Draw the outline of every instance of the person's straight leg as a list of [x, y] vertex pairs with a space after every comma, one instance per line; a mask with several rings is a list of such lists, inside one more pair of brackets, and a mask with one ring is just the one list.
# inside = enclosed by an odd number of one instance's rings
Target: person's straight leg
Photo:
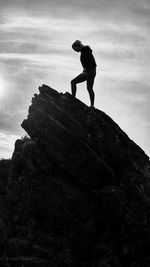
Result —
[[77, 90], [76, 84], [83, 82], [86, 80], [86, 75], [84, 72], [80, 74], [71, 81], [71, 86], [72, 94], [75, 98], [76, 94], [76, 90]]
[[96, 75], [96, 71], [94, 70], [90, 71], [87, 75], [87, 89], [90, 97], [91, 107], [94, 107], [95, 94], [93, 90], [94, 80]]

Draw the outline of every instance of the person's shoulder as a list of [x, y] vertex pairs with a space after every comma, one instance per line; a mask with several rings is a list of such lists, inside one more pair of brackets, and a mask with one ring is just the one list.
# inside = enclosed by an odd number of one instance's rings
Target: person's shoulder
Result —
[[90, 47], [91, 46], [86, 46], [88, 45], [84, 46], [83, 51], [83, 52], [88, 53], [90, 52], [91, 54], [92, 50]]

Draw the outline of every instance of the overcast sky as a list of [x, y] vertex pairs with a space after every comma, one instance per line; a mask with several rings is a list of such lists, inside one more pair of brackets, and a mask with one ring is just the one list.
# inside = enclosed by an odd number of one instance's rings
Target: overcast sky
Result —
[[[29, 105], [34, 94], [38, 92], [38, 87], [44, 83], [52, 87], [60, 92], [70, 91], [70, 80], [79, 74], [82, 70], [79, 58], [79, 54], [74, 52], [71, 47], [72, 43], [77, 39], [91, 46], [98, 65], [97, 70], [97, 75], [94, 88], [96, 96], [95, 106], [99, 109], [107, 113], [128, 135], [135, 142], [150, 156], [150, 39], [150, 0], [52, 0], [1, 0], [0, 5], [0, 116], [0, 158], [10, 158], [13, 152], [15, 140], [26, 134], [20, 126], [23, 119], [27, 117]], [[86, 83], [78, 85], [77, 97], [89, 106], [89, 98], [86, 88]]]

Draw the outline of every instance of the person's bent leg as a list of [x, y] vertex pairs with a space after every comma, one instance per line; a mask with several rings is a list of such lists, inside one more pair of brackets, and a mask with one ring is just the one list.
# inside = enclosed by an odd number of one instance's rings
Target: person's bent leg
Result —
[[72, 96], [75, 97], [76, 95], [77, 88], [76, 84], [83, 82], [86, 80], [86, 75], [83, 73], [80, 74], [71, 81], [71, 86]]
[[95, 94], [93, 90], [94, 81], [95, 77], [96, 74], [94, 73], [89, 73], [87, 76], [87, 89], [90, 97], [91, 107], [94, 107]]

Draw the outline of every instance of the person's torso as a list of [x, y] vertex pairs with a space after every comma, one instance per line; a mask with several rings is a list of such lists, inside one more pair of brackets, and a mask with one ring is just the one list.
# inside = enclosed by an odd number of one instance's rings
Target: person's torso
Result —
[[84, 69], [88, 70], [89, 69], [96, 68], [97, 64], [96, 66], [96, 62], [94, 56], [93, 56], [91, 48], [88, 46], [86, 46], [82, 49], [80, 59], [82, 65]]

